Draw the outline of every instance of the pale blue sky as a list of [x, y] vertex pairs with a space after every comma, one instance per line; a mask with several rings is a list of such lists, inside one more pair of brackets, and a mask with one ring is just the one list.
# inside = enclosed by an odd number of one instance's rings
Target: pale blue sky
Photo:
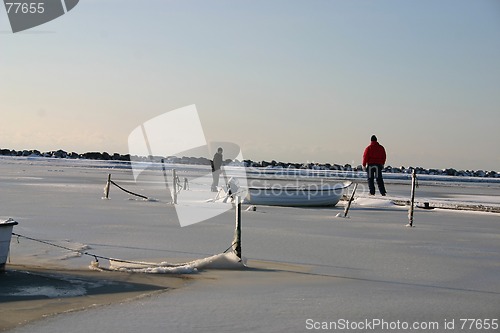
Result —
[[208, 141], [230, 141], [240, 145], [245, 159], [299, 162], [320, 162], [361, 164], [362, 151], [375, 133], [388, 152], [388, 165], [500, 170], [500, 0], [462, 0], [377, 1], [276, 0], [250, 1], [82, 0], [73, 10], [58, 19], [24, 32], [12, 34], [4, 8], [0, 8], [0, 108], [2, 124], [0, 147], [16, 149], [127, 152], [127, 137], [136, 126], [162, 113], [195, 103]]

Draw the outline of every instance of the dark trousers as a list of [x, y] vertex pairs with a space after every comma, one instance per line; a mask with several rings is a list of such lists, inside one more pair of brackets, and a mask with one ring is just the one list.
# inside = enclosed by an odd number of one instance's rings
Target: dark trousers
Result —
[[219, 179], [221, 171], [220, 169], [219, 169], [212, 172], [213, 179], [213, 183], [212, 184], [211, 189], [213, 192], [217, 192], [217, 188], [219, 183]]
[[383, 179], [382, 174], [383, 165], [377, 164], [369, 164], [367, 167], [368, 184], [370, 193], [372, 195], [376, 194], [375, 193], [375, 187], [374, 182], [375, 178], [376, 178], [379, 191], [380, 191], [381, 195], [385, 195], [386, 191]]

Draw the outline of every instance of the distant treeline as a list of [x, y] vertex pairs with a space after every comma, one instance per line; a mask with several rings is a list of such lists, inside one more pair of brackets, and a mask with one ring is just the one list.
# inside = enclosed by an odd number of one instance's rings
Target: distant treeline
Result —
[[[72, 159], [103, 160], [128, 161], [149, 161], [160, 162], [163, 160], [168, 163], [203, 165], [210, 165], [210, 160], [204, 157], [148, 156], [149, 157], [132, 156], [129, 154], [120, 154], [118, 153], [110, 154], [106, 152], [88, 152], [81, 154], [74, 152], [70, 153], [62, 150], [43, 152], [36, 150], [20, 150], [0, 149], [0, 155], [6, 156], [29, 157], [63, 158]], [[363, 170], [361, 165], [355, 166], [348, 164], [343, 165], [326, 163], [295, 163], [271, 161], [260, 161], [260, 162], [249, 160], [240, 161], [228, 159], [224, 161], [225, 165], [231, 164], [236, 165], [241, 165], [247, 167], [262, 167], [266, 168], [287, 169], [331, 170], [332, 171], [361, 172]], [[439, 169], [425, 169], [421, 167], [398, 167], [386, 166], [383, 172], [390, 173], [403, 173], [410, 174], [415, 169], [417, 174], [457, 176], [468, 177], [479, 177], [500, 178], [500, 173], [495, 171], [473, 170], [457, 170], [453, 168]]]

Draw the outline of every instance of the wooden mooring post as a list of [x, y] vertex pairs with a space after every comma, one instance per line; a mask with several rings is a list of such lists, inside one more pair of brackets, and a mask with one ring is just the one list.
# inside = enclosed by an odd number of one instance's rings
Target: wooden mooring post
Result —
[[344, 210], [344, 217], [347, 217], [347, 215], [351, 205], [354, 198], [355, 193], [358, 186], [358, 183], [355, 183], [353, 190], [353, 191], [346, 206]]
[[417, 181], [416, 172], [414, 169], [412, 172], [412, 178], [411, 193], [411, 197], [409, 211], [408, 218], [409, 216], [409, 224], [408, 224], [405, 226], [412, 227], [413, 227], [414, 218], [414, 214], [415, 194], [415, 190]]
[[172, 170], [173, 186], [173, 203], [176, 204], [177, 204], [177, 181], [176, 170], [174, 169]]
[[236, 204], [236, 209], [235, 218], [236, 222], [235, 229], [233, 244], [233, 250], [237, 256], [241, 259], [242, 258], [241, 239], [241, 209], [242, 205], [241, 200], [239, 196], [235, 196]]
[[105, 199], [109, 199], [109, 195], [111, 183], [111, 174], [108, 174], [108, 177], [106, 185], [104, 190], [105, 198]]
[[162, 168], [164, 179], [165, 185], [168, 193], [169, 188], [168, 187], [168, 179], [165, 167], [165, 163], [164, 159], [161, 159]]

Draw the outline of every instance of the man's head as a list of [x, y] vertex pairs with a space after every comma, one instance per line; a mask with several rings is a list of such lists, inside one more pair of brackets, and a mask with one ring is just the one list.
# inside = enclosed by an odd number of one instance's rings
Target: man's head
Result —
[[223, 152], [223, 148], [221, 147], [219, 147], [217, 151], [218, 153], [222, 153]]
[[378, 141], [376, 136], [374, 135], [371, 136], [371, 141], [373, 142], [377, 142]]

